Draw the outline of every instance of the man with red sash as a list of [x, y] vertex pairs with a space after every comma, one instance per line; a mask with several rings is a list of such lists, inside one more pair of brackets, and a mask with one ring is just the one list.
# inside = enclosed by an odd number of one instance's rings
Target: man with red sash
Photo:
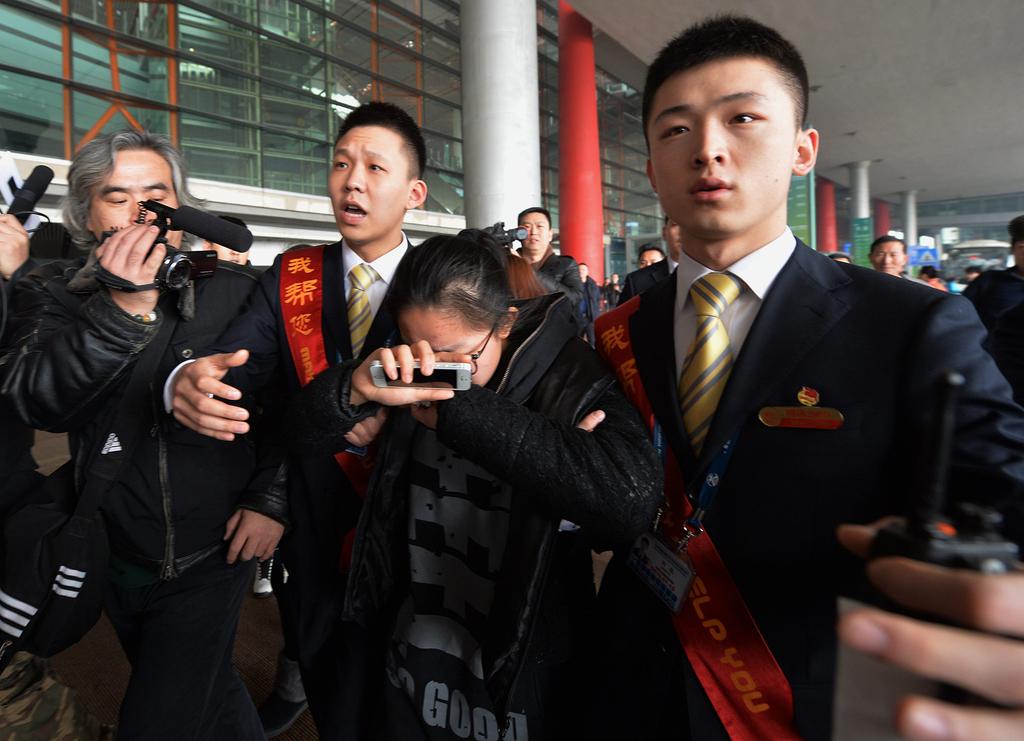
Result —
[[[1008, 386], [980, 346], [985, 332], [967, 301], [826, 259], [796, 239], [785, 223], [790, 176], [808, 174], [815, 165], [819, 132], [805, 127], [808, 75], [797, 50], [773, 30], [749, 19], [726, 16], [699, 23], [668, 43], [649, 69], [643, 100], [643, 123], [649, 149], [648, 175], [668, 217], [681, 226], [683, 250], [676, 273], [597, 321], [597, 346], [615, 367], [621, 384], [647, 418], [666, 465], [666, 502], [651, 535], [612, 559], [601, 586], [595, 633], [588, 739], [830, 739], [836, 644], [836, 600], [838, 593], [859, 594], [865, 585], [862, 564], [840, 548], [834, 532], [842, 522], [869, 523], [885, 515], [903, 514], [932, 404], [934, 382], [944, 369], [958, 369], [968, 380], [958, 412], [950, 482], [951, 494], [1003, 507], [1013, 539], [1021, 540], [1020, 491], [1024, 480], [1024, 413], [1012, 403]], [[693, 581], [663, 577], [692, 567]]]
[[[341, 361], [365, 356], [391, 341], [395, 328], [391, 317], [379, 310], [394, 271], [410, 245], [401, 228], [406, 211], [423, 205], [428, 187], [422, 179], [426, 147], [417, 125], [400, 109], [390, 104], [371, 103], [354, 110], [345, 120], [335, 143], [328, 188], [342, 241], [326, 246], [294, 248], [280, 255], [262, 278], [249, 307], [215, 343], [217, 353], [180, 368], [172, 383], [174, 416], [187, 427], [224, 440], [247, 430], [246, 411], [228, 403], [246, 393], [281, 381], [289, 397], [324, 369]], [[281, 556], [290, 576], [279, 597], [286, 638], [295, 648], [311, 712], [323, 739], [359, 738], [362, 711], [367, 701], [360, 666], [365, 640], [338, 621], [344, 592], [344, 547], [355, 524], [372, 465], [372, 450], [360, 446], [373, 432], [364, 428], [349, 433], [350, 448], [333, 457], [293, 457], [289, 462], [289, 490], [292, 528], [281, 544]], [[384, 419], [373, 418], [363, 425], [377, 429]]]

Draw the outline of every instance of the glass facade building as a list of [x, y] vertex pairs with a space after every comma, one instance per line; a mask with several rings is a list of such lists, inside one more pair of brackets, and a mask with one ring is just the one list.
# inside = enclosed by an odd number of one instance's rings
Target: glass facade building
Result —
[[[449, 214], [463, 213], [462, 125], [458, 2], [448, 0], [4, 0], [0, 16], [0, 150], [69, 159], [77, 147], [101, 133], [133, 126], [168, 134], [184, 150], [192, 176], [222, 183], [323, 196], [331, 145], [339, 124], [354, 107], [369, 101], [388, 101], [406, 109], [423, 129], [427, 145], [428, 211]], [[597, 75], [606, 234], [618, 238], [658, 232], [658, 205], [644, 173], [645, 149], [639, 122], [639, 93], [601, 69]], [[558, 16], [555, 2], [537, 1], [543, 198], [558, 223]]]
[[324, 194], [332, 136], [348, 112], [365, 101], [384, 100], [405, 108], [423, 129], [428, 149], [429, 210], [459, 214], [462, 201], [460, 66], [457, 5], [441, 0], [410, 0], [394, 3], [354, 0], [330, 0], [320, 3], [291, 0], [204, 0], [200, 2], [118, 2], [111, 0], [38, 0], [6, 3], [0, 10], [0, 48], [16, 51], [4, 57], [21, 63], [0, 68], [0, 148], [69, 159], [76, 146], [105, 131], [136, 125], [173, 136], [185, 153], [193, 176], [229, 183], [311, 194]]

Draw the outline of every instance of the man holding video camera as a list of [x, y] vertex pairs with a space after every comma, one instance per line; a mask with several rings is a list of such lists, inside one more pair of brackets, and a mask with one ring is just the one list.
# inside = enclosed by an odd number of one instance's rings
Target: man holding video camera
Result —
[[[200, 354], [238, 312], [256, 283], [252, 276], [229, 265], [176, 291], [167, 289], [162, 263], [167, 248], [156, 240], [161, 230], [140, 220], [139, 202], [152, 200], [172, 209], [190, 203], [182, 156], [164, 137], [127, 130], [97, 138], [80, 149], [70, 166], [63, 221], [78, 246], [89, 249], [88, 256], [49, 264], [22, 280], [15, 292], [8, 353], [0, 363], [0, 390], [26, 425], [69, 433], [79, 490], [95, 455], [125, 449], [130, 456], [101, 503], [111, 552], [104, 606], [133, 668], [118, 722], [121, 738], [263, 739], [253, 702], [230, 664], [240, 606], [253, 577], [254, 557], [269, 558], [283, 532], [287, 509], [281, 460], [272, 449], [242, 437], [230, 443], [212, 440], [181, 427], [159, 409], [164, 377], [181, 359]], [[134, 368], [151, 344], [160, 356], [144, 399], [123, 399]], [[136, 414], [138, 436], [109, 431], [121, 406]], [[182, 233], [170, 231], [166, 242], [176, 248]]]

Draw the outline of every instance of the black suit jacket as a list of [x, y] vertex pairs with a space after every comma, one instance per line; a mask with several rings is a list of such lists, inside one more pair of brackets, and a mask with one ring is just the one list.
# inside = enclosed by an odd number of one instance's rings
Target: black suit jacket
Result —
[[616, 305], [622, 305], [631, 298], [645, 291], [670, 275], [668, 260], [662, 260], [654, 264], [629, 273], [626, 277]]
[[[730, 435], [739, 433], [732, 457], [705, 525], [793, 690], [797, 728], [806, 739], [830, 738], [835, 649], [836, 595], [864, 591], [863, 564], [840, 548], [834, 534], [838, 523], [868, 523], [886, 514], [904, 514], [916, 469], [924, 466], [918, 446], [928, 428], [935, 380], [945, 368], [959, 369], [968, 380], [958, 412], [950, 482], [951, 494], [1004, 505], [1014, 537], [1021, 541], [1020, 493], [1024, 476], [1024, 412], [1012, 402], [1009, 387], [981, 346], [985, 332], [968, 300], [861, 268], [838, 264], [799, 243], [766, 297], [737, 359], [700, 457], [692, 454], [678, 407], [673, 339], [676, 281], [663, 281], [643, 294], [629, 325], [640, 376], [667, 439], [679, 459], [687, 482], [701, 482], [711, 459]], [[601, 677], [593, 697], [598, 724], [588, 738], [686, 739], [725, 739], [724, 732], [678, 645], [666, 608], [631, 575], [618, 554], [608, 568], [599, 598], [594, 674]], [[762, 406], [798, 406], [796, 394], [804, 385], [820, 392], [820, 406], [838, 408], [846, 420], [836, 431], [768, 428], [757, 420]]]
[[[280, 602], [285, 627], [295, 638], [311, 708], [322, 738], [358, 738], [358, 712], [362, 706], [361, 693], [375, 688], [363, 688], [362, 669], [352, 652], [360, 650], [361, 637], [338, 625], [345, 586], [337, 568], [344, 534], [356, 524], [361, 501], [332, 456], [289, 456], [289, 501], [292, 527], [281, 543], [281, 553], [289, 571], [286, 599]], [[262, 276], [246, 310], [219, 339], [214, 352], [230, 352], [244, 347], [250, 351], [250, 361], [226, 375], [224, 381], [247, 392], [277, 384], [287, 399], [299, 390], [299, 382], [287, 341], [280, 305], [278, 283], [284, 252]], [[341, 242], [326, 246], [324, 253], [323, 333], [327, 358], [332, 365], [353, 357], [348, 326]], [[396, 326], [383, 306], [372, 322], [360, 356], [365, 357], [391, 340]]]

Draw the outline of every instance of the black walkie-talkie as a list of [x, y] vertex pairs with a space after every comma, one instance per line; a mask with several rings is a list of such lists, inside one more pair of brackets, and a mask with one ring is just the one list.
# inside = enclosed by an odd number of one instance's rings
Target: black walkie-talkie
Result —
[[888, 526], [879, 530], [871, 546], [869, 557], [901, 556], [953, 568], [964, 568], [987, 573], [1004, 573], [1014, 568], [1019, 556], [1018, 545], [1003, 538], [997, 530], [1003, 518], [995, 509], [972, 503], [958, 503], [949, 517], [945, 516], [947, 482], [958, 398], [965, 379], [957, 371], [946, 371], [939, 380], [938, 403], [918, 471], [919, 480], [913, 494], [906, 522]]

